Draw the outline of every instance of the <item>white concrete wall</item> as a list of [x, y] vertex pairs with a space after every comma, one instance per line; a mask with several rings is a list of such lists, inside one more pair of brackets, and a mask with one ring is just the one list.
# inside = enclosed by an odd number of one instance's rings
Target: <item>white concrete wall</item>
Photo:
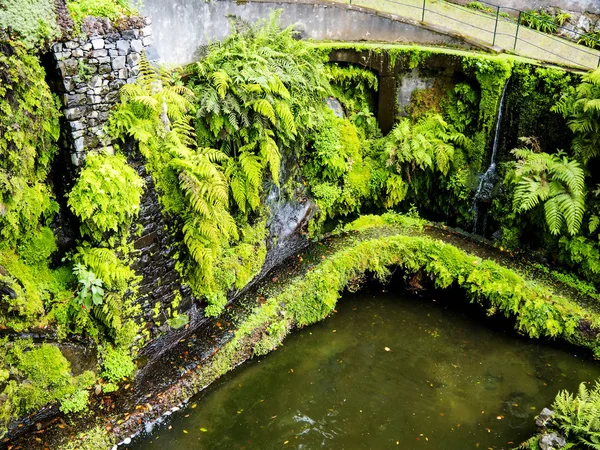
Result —
[[162, 62], [177, 65], [181, 65], [194, 61], [198, 47], [211, 41], [223, 39], [230, 31], [227, 15], [235, 15], [251, 22], [267, 17], [273, 10], [282, 9], [282, 25], [286, 26], [296, 24], [303, 30], [303, 37], [318, 40], [361, 41], [377, 41], [406, 43], [439, 44], [455, 46], [465, 46], [464, 42], [456, 38], [421, 27], [417, 24], [403, 22], [382, 16], [368, 13], [358, 8], [349, 8], [345, 5], [333, 6], [320, 4], [316, 1], [306, 0], [296, 1], [249, 1], [239, 4], [234, 0], [144, 0], [143, 14], [152, 18], [155, 45]]

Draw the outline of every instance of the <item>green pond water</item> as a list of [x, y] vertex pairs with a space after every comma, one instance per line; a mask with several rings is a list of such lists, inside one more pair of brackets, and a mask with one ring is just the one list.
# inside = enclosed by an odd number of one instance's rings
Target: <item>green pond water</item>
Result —
[[465, 306], [465, 300], [448, 294], [435, 300], [371, 291], [347, 296], [338, 304], [338, 313], [325, 321], [291, 335], [277, 351], [239, 367], [198, 396], [187, 408], [171, 416], [150, 435], [129, 446], [131, 450], [250, 449], [471, 449], [507, 449], [515, 446], [535, 432], [534, 417], [544, 406], [549, 406], [559, 389], [576, 389], [580, 381], [592, 382], [600, 376], [600, 366], [567, 350], [519, 337], [512, 330], [501, 327], [471, 307], [468, 312], [458, 310], [456, 304]]

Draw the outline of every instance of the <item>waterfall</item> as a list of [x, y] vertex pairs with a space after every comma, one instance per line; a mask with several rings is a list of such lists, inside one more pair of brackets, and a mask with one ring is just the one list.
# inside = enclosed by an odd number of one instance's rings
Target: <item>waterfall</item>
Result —
[[503, 113], [504, 109], [505, 96], [509, 80], [506, 81], [503, 89], [499, 106], [496, 124], [490, 165], [480, 179], [478, 187], [473, 200], [474, 220], [473, 233], [479, 234], [483, 234], [485, 230], [487, 215], [485, 211], [482, 227], [479, 227], [480, 217], [482, 214], [480, 210], [480, 205], [488, 205], [491, 201], [494, 184], [494, 180], [496, 173], [496, 160]]

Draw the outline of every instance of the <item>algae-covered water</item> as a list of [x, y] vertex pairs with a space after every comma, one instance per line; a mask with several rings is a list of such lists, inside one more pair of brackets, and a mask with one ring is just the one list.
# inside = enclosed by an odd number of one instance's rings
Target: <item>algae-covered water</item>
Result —
[[450, 303], [464, 304], [464, 300], [447, 293], [435, 300], [372, 291], [347, 296], [338, 304], [338, 312], [326, 321], [292, 334], [281, 348], [267, 356], [243, 365], [217, 382], [192, 402], [188, 408], [173, 415], [149, 435], [128, 448], [137, 450], [252, 449], [392, 449], [497, 449], [514, 447], [534, 432], [533, 416], [545, 406], [549, 406], [559, 389], [576, 389], [580, 381], [592, 382], [600, 376], [600, 366], [568, 351], [519, 337], [511, 330], [503, 330], [483, 315], [459, 310]]

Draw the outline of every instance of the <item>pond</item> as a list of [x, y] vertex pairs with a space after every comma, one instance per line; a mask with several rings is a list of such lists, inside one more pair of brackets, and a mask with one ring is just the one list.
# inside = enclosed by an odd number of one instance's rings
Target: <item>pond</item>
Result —
[[575, 390], [580, 381], [594, 382], [600, 375], [600, 366], [566, 349], [519, 337], [512, 329], [497, 324], [475, 308], [457, 309], [466, 302], [456, 294], [447, 292], [430, 299], [385, 292], [380, 289], [345, 295], [338, 305], [338, 312], [323, 322], [292, 334], [279, 349], [266, 356], [239, 367], [199, 395], [187, 408], [173, 415], [153, 432], [128, 447], [132, 450], [259, 449], [382, 449], [386, 448], [463, 450], [468, 448], [503, 449], [514, 447], [535, 432], [534, 417], [544, 406], [549, 406], [559, 389]]

